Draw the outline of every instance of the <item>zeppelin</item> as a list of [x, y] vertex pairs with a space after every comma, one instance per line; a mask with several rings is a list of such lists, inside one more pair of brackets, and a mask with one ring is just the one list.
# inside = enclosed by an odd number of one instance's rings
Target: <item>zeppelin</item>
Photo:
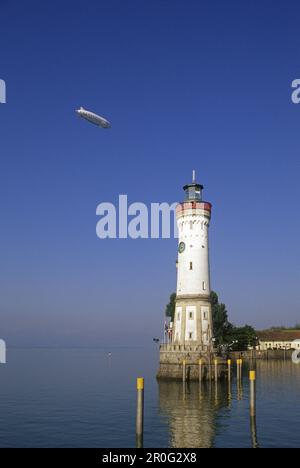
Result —
[[98, 126], [106, 129], [111, 127], [111, 125], [109, 121], [103, 117], [96, 114], [83, 108], [84, 107], [80, 107], [80, 109], [76, 110], [77, 115]]

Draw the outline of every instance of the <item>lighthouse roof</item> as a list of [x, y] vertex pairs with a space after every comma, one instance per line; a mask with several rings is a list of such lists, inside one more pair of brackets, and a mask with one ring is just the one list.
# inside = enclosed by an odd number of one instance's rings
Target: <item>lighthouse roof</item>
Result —
[[195, 187], [195, 189], [198, 188], [202, 190], [204, 187], [204, 186], [198, 183], [190, 183], [192, 184], [188, 184], [184, 185], [183, 190], [185, 190], [185, 192], [188, 188], [192, 187]]
[[196, 182], [195, 170], [193, 170], [192, 181], [192, 183], [188, 184], [186, 184], [183, 188], [186, 194], [186, 201], [201, 201], [202, 199], [202, 191], [204, 187], [200, 184]]

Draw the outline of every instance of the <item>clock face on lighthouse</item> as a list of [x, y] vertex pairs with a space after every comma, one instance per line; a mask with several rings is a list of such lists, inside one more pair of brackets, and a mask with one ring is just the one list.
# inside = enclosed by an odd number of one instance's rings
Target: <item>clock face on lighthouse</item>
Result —
[[184, 242], [180, 242], [178, 248], [179, 253], [182, 253], [185, 249], [185, 244]]

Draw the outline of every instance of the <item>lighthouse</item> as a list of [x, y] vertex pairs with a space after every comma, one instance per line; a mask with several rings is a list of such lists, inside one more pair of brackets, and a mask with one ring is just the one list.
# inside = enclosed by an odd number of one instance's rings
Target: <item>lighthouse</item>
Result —
[[203, 186], [196, 181], [195, 171], [193, 171], [192, 182], [184, 186], [185, 199], [176, 205], [176, 218], [178, 230], [177, 277], [176, 297], [173, 323], [170, 325], [172, 340], [160, 344], [159, 357], [159, 368], [157, 374], [157, 379], [170, 379], [186, 381], [191, 380], [214, 380], [229, 377], [227, 359], [220, 354], [214, 346], [212, 314], [211, 297], [209, 251], [209, 228], [212, 204], [202, 198]]
[[204, 201], [202, 197], [203, 185], [196, 182], [195, 171], [193, 171], [192, 182], [184, 186], [185, 200], [176, 206], [176, 216], [178, 231], [177, 287], [176, 292], [176, 302], [173, 326], [172, 343], [176, 345], [183, 345], [182, 349], [188, 344], [192, 349], [204, 352], [210, 352], [213, 346], [212, 339], [212, 317], [210, 297], [210, 276], [209, 253], [209, 226], [211, 215], [211, 203]]

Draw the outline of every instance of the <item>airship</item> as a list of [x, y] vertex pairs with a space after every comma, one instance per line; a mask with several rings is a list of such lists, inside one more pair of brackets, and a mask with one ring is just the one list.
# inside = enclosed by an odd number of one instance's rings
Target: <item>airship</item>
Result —
[[111, 127], [111, 125], [109, 121], [103, 117], [96, 114], [83, 108], [84, 107], [80, 107], [80, 109], [76, 110], [77, 115], [98, 126], [106, 129]]

